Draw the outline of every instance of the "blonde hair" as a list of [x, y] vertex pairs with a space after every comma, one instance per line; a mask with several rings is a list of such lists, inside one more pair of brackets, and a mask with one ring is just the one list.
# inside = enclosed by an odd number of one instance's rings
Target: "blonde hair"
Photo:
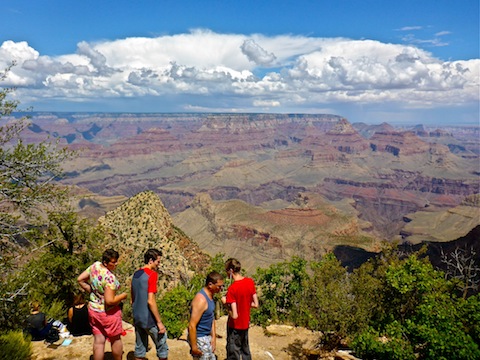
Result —
[[40, 307], [40, 305], [39, 301], [35, 300], [31, 302], [31, 310], [34, 311], [38, 311]]

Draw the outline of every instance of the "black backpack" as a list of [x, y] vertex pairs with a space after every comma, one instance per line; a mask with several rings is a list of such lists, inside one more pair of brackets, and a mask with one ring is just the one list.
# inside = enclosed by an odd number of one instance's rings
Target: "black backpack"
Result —
[[59, 331], [56, 327], [52, 326], [45, 338], [45, 342], [46, 342], [51, 344], [59, 340], [60, 336], [59, 335]]

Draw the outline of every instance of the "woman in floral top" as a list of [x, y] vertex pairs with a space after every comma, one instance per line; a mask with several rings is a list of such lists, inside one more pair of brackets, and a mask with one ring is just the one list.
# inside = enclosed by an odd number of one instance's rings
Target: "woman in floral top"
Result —
[[88, 310], [90, 323], [94, 337], [93, 352], [93, 360], [100, 360], [104, 358], [105, 341], [108, 337], [111, 343], [112, 354], [115, 360], [119, 360], [122, 358], [123, 350], [121, 335], [123, 331], [122, 324], [122, 313], [119, 304], [128, 297], [126, 293], [116, 295], [120, 285], [113, 272], [117, 265], [119, 256], [118, 252], [112, 249], [108, 249], [103, 253], [101, 262], [97, 261], [85, 270], [77, 279], [81, 287], [90, 294], [90, 298]]

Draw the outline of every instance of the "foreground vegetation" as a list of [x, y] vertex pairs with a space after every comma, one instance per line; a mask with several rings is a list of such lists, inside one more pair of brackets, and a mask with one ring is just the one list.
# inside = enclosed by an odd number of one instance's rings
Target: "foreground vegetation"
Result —
[[[326, 350], [347, 346], [353, 348], [357, 356], [363, 359], [480, 359], [480, 297], [478, 293], [468, 297], [463, 297], [462, 279], [450, 278], [443, 272], [435, 269], [421, 251], [407, 256], [397, 251], [396, 247], [385, 243], [385, 247], [378, 257], [370, 260], [352, 273], [348, 273], [333, 254], [328, 254], [319, 262], [309, 262], [297, 257], [289, 261], [273, 265], [266, 269], [258, 269], [254, 276], [259, 294], [260, 308], [253, 311], [252, 320], [255, 324], [266, 326], [273, 323], [283, 323], [319, 331], [324, 335], [319, 338], [319, 345]], [[195, 284], [182, 284], [159, 299], [159, 306], [173, 336], [180, 336], [188, 322], [188, 305], [196, 291], [203, 285], [198, 277]], [[223, 271], [222, 255], [216, 255], [209, 270]]]
[[[403, 257], [390, 247], [381, 256], [366, 263], [352, 273], [348, 273], [333, 255], [329, 254], [317, 262], [308, 262], [300, 258], [273, 265], [266, 269], [258, 269], [254, 276], [260, 297], [260, 308], [252, 313], [252, 322], [264, 326], [274, 323], [284, 323], [320, 331], [323, 335], [318, 340], [325, 350], [346, 346], [351, 347], [357, 356], [364, 359], [480, 359], [480, 298], [478, 294], [463, 298], [454, 280], [446, 278], [444, 273], [434, 269], [428, 260], [417, 254]], [[2, 311], [2, 335], [0, 339], [0, 354], [9, 349], [18, 349], [27, 355], [28, 341], [20, 335], [22, 321], [28, 313], [28, 302], [35, 298], [47, 305], [45, 310], [50, 317], [64, 319], [69, 301], [66, 295], [77, 290], [73, 277], [64, 274], [77, 274], [92, 261], [85, 252], [69, 255], [51, 247], [40, 256], [39, 260], [31, 261], [9, 280], [13, 287], [23, 285], [28, 277], [31, 281], [23, 288], [25, 296], [18, 296], [14, 302], [3, 305], [11, 311]], [[194, 278], [161, 295], [158, 300], [158, 305], [171, 337], [179, 337], [187, 326], [190, 300], [203, 285], [204, 274], [198, 274]], [[224, 256], [220, 254], [212, 260], [210, 270], [222, 271]], [[127, 301], [124, 308], [124, 319], [129, 322], [131, 314]]]
[[434, 269], [427, 259], [421, 259], [419, 253], [404, 257], [392, 248], [384, 250], [383, 255], [364, 264], [350, 275], [331, 254], [319, 262], [308, 263], [298, 258], [257, 272], [256, 277], [261, 293], [261, 307], [254, 315], [256, 323], [285, 322], [321, 331], [325, 334], [321, 341], [327, 348], [339, 346], [343, 342], [352, 347], [358, 356], [365, 359], [480, 359], [480, 298], [478, 294], [465, 299], [461, 295], [455, 280], [447, 280], [443, 272]]

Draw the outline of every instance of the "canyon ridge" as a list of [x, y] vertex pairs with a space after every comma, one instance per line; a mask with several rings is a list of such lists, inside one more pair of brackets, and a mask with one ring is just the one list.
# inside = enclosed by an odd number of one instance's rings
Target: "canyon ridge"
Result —
[[197, 243], [202, 250], [212, 255], [220, 252], [245, 259], [247, 268], [268, 265], [298, 254], [315, 260], [341, 244], [378, 252], [381, 240], [417, 243], [424, 241], [451, 241], [463, 236], [480, 224], [479, 178], [480, 134], [479, 127], [425, 127], [397, 128], [385, 123], [378, 125], [351, 122], [339, 116], [326, 114], [129, 114], [85, 113], [31, 113], [29, 120], [30, 125], [21, 135], [26, 142], [37, 142], [48, 136], [78, 152], [78, 157], [63, 166], [67, 173], [60, 183], [75, 186], [81, 196], [78, 204], [79, 210], [86, 216], [98, 218], [113, 210], [135, 195], [148, 190], [158, 195], [174, 224]]

